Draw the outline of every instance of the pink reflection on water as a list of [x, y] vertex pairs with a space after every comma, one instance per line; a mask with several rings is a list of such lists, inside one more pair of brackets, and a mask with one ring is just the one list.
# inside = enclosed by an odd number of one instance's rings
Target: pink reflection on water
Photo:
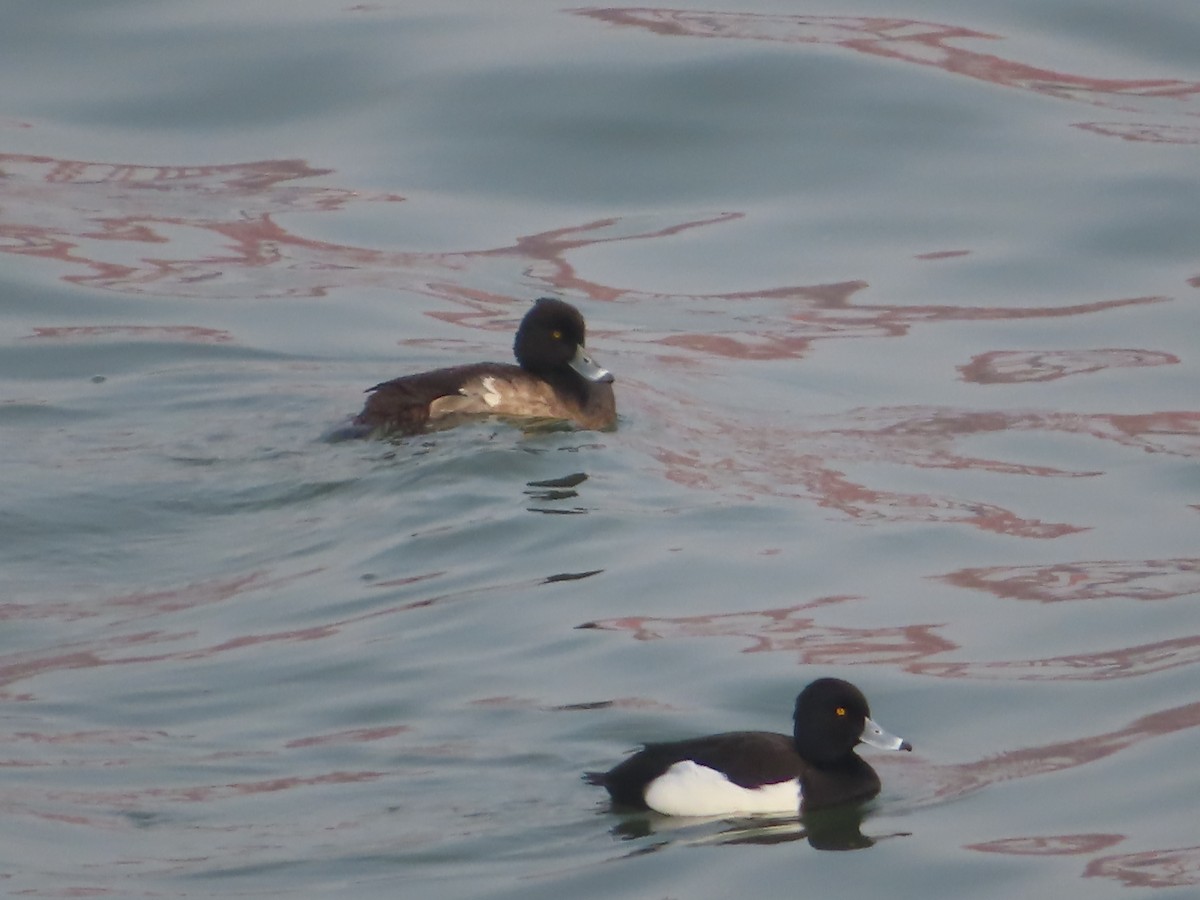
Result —
[[[446, 322], [503, 331], [511, 329], [512, 298], [470, 287], [468, 274], [497, 260], [518, 260], [549, 289], [609, 302], [673, 303], [686, 323], [690, 306], [718, 302], [734, 310], [742, 302], [777, 302], [780, 315], [739, 319], [752, 327], [740, 332], [687, 332], [686, 327], [649, 341], [664, 347], [687, 350], [707, 358], [782, 359], [803, 356], [815, 339], [902, 335], [921, 323], [1074, 316], [1163, 301], [1155, 296], [1108, 299], [1067, 306], [990, 308], [965, 305], [887, 306], [854, 300], [868, 286], [862, 280], [822, 285], [792, 285], [706, 296], [665, 296], [597, 282], [581, 276], [568, 258], [571, 252], [610, 243], [669, 238], [691, 229], [716, 227], [743, 216], [731, 211], [653, 225], [611, 217], [516, 237], [510, 245], [429, 253], [392, 252], [312, 240], [275, 222], [276, 214], [336, 212], [356, 203], [398, 202], [404, 198], [290, 183], [331, 174], [296, 160], [275, 160], [185, 169], [134, 164], [113, 164], [0, 154], [4, 178], [0, 183], [0, 252], [43, 257], [88, 272], [62, 276], [67, 280], [119, 292], [221, 297], [326, 296], [331, 290], [371, 285], [414, 291], [452, 301], [457, 308], [430, 313]], [[90, 326], [58, 327], [36, 333], [84, 336]], [[646, 339], [633, 331], [605, 336], [644, 348]], [[121, 264], [104, 259], [111, 244], [135, 245], [119, 249]], [[157, 247], [155, 256], [139, 254], [138, 245]]]
[[[1143, 742], [1200, 727], [1200, 703], [1188, 703], [1139, 717], [1123, 728], [1093, 736], [1075, 737], [1059, 742], [1011, 750], [963, 764], [935, 764], [918, 755], [901, 760], [888, 756], [872, 757], [872, 764], [896, 777], [904, 773], [907, 803], [917, 807], [962, 797], [1003, 782], [1051, 774], [1102, 760]], [[1181, 848], [1103, 858], [1089, 862], [1084, 874], [1113, 876], [1130, 884], [1154, 885], [1191, 884], [1196, 878], [1197, 848]], [[1055, 836], [1035, 835], [1020, 836], [964, 846], [974, 851], [1027, 856], [1070, 856], [1092, 854], [1120, 843], [1127, 836], [1115, 833], [1085, 833]], [[883, 773], [885, 784], [890, 774]]]
[[827, 625], [820, 621], [819, 609], [860, 599], [834, 595], [787, 607], [731, 613], [699, 614], [681, 617], [629, 616], [591, 621], [577, 627], [623, 632], [640, 641], [739, 638], [748, 642], [740, 653], [780, 652], [794, 654], [798, 665], [826, 666], [884, 664], [918, 675], [941, 678], [1047, 682], [1100, 681], [1141, 676], [1200, 663], [1200, 634], [1099, 651], [1044, 658], [997, 660], [957, 660], [944, 658], [962, 648], [940, 633], [946, 626], [933, 623], [912, 623], [902, 626], [865, 628]]
[[[330, 174], [295, 160], [189, 167], [169, 167], [77, 161], [13, 154], [0, 154], [3, 173], [4, 218], [0, 222], [0, 249], [13, 254], [48, 258], [85, 267], [91, 274], [66, 276], [66, 280], [98, 287], [138, 292], [164, 281], [182, 285], [220, 278], [227, 267], [255, 267], [271, 263], [291, 237], [271, 220], [273, 213], [339, 209], [354, 199], [399, 200], [391, 195], [362, 196], [350, 191], [288, 185], [293, 180]], [[168, 230], [173, 226], [203, 228], [223, 244], [222, 253], [198, 260], [145, 256], [136, 264], [104, 260], [104, 243], [118, 242], [166, 247], [181, 241]], [[46, 224], [46, 211], [55, 211], [51, 224]], [[231, 197], [237, 197], [237, 208], [230, 208]]]
[[1140, 676], [1200, 663], [1200, 634], [1145, 644], [1089, 653], [1079, 653], [1040, 659], [956, 662], [944, 661], [916, 661], [904, 667], [915, 674], [946, 678], [1030, 681], [1097, 681]]
[[634, 639], [644, 641], [687, 638], [739, 637], [750, 641], [741, 653], [782, 652], [794, 653], [800, 665], [889, 664], [904, 667], [914, 661], [955, 649], [956, 645], [936, 634], [937, 625], [864, 628], [819, 625], [815, 617], [802, 613], [856, 599], [844, 596], [822, 597], [796, 606], [739, 613], [722, 613], [681, 617], [632, 616], [590, 622], [578, 627], [629, 632]]
[[[355, 202], [397, 202], [400, 197], [296, 186], [291, 182], [329, 174], [293, 160], [182, 170], [45, 161], [44, 193], [31, 199], [37, 210], [14, 229], [11, 181], [0, 186], [0, 251], [48, 258], [73, 269], [68, 279], [115, 291], [196, 296], [315, 296], [362, 284], [387, 285], [437, 296], [454, 304], [429, 314], [466, 328], [508, 333], [513, 299], [464, 285], [473, 272], [495, 259], [535, 269], [548, 285], [599, 301], [679, 304], [719, 301], [735, 312], [740, 302], [776, 301], [781, 314], [742, 318], [738, 329], [713, 334], [686, 317], [680, 331], [656, 338], [625, 330], [604, 335], [617, 346], [656, 355], [660, 368], [696, 369], [702, 376], [727, 363], [802, 359], [819, 340], [904, 336], [922, 325], [946, 322], [1078, 317], [1161, 302], [1157, 297], [1115, 298], [1056, 308], [981, 308], [964, 305], [893, 306], [865, 303], [866, 282], [783, 287], [708, 297], [666, 297], [587, 280], [568, 259], [572, 251], [612, 240], [651, 240], [698, 227], [717, 227], [739, 215], [730, 213], [638, 231], [610, 218], [516, 238], [507, 246], [425, 254], [390, 253], [309, 240], [274, 221], [280, 213], [337, 211]], [[1091, 522], [1047, 522], [972, 495], [971, 487], [901, 493], [850, 470], [856, 464], [886, 463], [949, 472], [975, 471], [1031, 478], [1086, 478], [1099, 473], [975, 455], [963, 447], [974, 436], [1010, 430], [1081, 435], [1144, 452], [1196, 458], [1200, 415], [1187, 411], [1158, 411], [1136, 416], [1012, 411], [982, 413], [940, 408], [863, 409], [842, 417], [793, 416], [799, 427], [763, 426], [705, 407], [699, 391], [663, 399], [652, 387], [625, 381], [631, 407], [644, 414], [657, 404], [677, 433], [669, 437], [632, 437], [649, 445], [667, 477], [702, 490], [749, 496], [794, 496], [858, 523], [959, 523], [988, 532], [1042, 540], [1087, 530]], [[1195, 663], [1200, 637], [1186, 637], [1103, 652], [1027, 660], [946, 662], [960, 647], [944, 636], [941, 622], [864, 629], [821, 625], [819, 609], [854, 599], [835, 596], [783, 608], [672, 619], [638, 617], [595, 623], [595, 627], [626, 630], [640, 640], [731, 637], [746, 643], [741, 652], [783, 652], [805, 665], [882, 664], [937, 677], [1065, 680], [1125, 677]], [[296, 630], [280, 629], [202, 643], [195, 632], [140, 629], [122, 637], [99, 634], [67, 647], [0, 657], [0, 681], [9, 684], [38, 674], [119, 664], [213, 658], [271, 642], [327, 640], [354, 622], [511, 588], [498, 585], [465, 592], [438, 593], [363, 615]], [[1127, 577], [1122, 571], [1194, 559], [962, 570], [978, 579], [958, 585], [991, 591], [1011, 573], [1048, 572], [1052, 585], [1017, 598], [1045, 602], [1108, 597], [1155, 600], [1187, 595], [1194, 569]], [[253, 591], [286, 586], [286, 580], [258, 572], [165, 590], [132, 593], [94, 604], [60, 600], [0, 605], [0, 619], [58, 618], [64, 621], [114, 614], [126, 621], [215, 604]], [[1049, 380], [1121, 365], [1164, 365], [1178, 360], [1153, 350], [1054, 351], [1019, 356], [999, 350], [976, 357], [982, 383]], [[381, 778], [371, 771], [243, 780], [124, 795], [77, 795], [105, 810], [149, 798], [193, 802]], [[1097, 859], [1087, 873], [1130, 881], [1135, 876], [1165, 879], [1195, 872], [1196, 848]], [[54, 340], [150, 339], [227, 341], [228, 333], [176, 327], [69, 326], [37, 329], [32, 337]], [[1018, 836], [971, 849], [1029, 855], [1095, 853], [1120, 840], [1116, 835]], [[22, 731], [13, 742], [67, 747], [95, 745], [104, 765], [124, 764], [107, 747], [156, 740], [159, 733], [78, 731], [60, 735]], [[1055, 770], [1054, 747], [990, 765], [954, 784], [974, 789], [993, 780]], [[286, 749], [386, 740], [407, 730], [405, 725], [387, 725], [294, 738]], [[140, 261], [113, 262], [100, 250], [117, 245], [148, 248]], [[220, 242], [220, 251], [197, 252], [162, 226], [183, 226], [198, 243]], [[548, 708], [536, 701], [504, 696], [480, 699], [479, 705]], [[377, 583], [380, 588], [435, 580], [442, 571]], [[481, 751], [448, 744], [420, 751], [467, 757]], [[632, 697], [605, 702], [629, 708], [653, 707], [653, 701]], [[35, 230], [47, 210], [68, 224]], [[122, 218], [90, 218], [91, 206], [118, 210]], [[59, 818], [89, 825], [99, 820], [81, 815]], [[971, 252], [961, 250], [926, 255], [930, 259]], [[31, 159], [6, 157], [4, 167]], [[1067, 569], [1065, 589], [1054, 581]], [[1177, 577], [1183, 587], [1161, 584]]]
[[[112, 291], [198, 297], [325, 296], [335, 290], [370, 285], [434, 295], [446, 303], [427, 314], [464, 328], [510, 334], [514, 299], [467, 283], [498, 261], [508, 270], [517, 264], [552, 290], [623, 304], [671, 306], [671, 331], [643, 334], [632, 328], [595, 333], [605, 352], [636, 354], [654, 367], [704, 376], [730, 372], [728, 363], [801, 359], [817, 341], [906, 336], [921, 325], [1088, 316], [1168, 301], [1159, 295], [1110, 298], [1064, 306], [891, 305], [867, 302], [867, 282], [771, 286], [760, 290], [708, 295], [663, 295], [587, 279], [570, 260], [571, 252], [608, 243], [673, 237], [691, 229], [718, 227], [743, 215], [732, 211], [676, 220], [600, 219], [516, 237], [507, 245], [426, 253], [388, 252], [309, 239], [275, 221], [282, 214], [337, 212], [357, 203], [397, 202], [401, 197], [295, 183], [332, 174], [292, 159], [185, 168], [94, 162], [0, 154], [0, 252], [47, 258], [70, 270], [63, 278]], [[1139, 415], [1009, 410], [984, 412], [921, 406], [854, 410], [840, 417], [791, 416], [800, 428], [739, 419], [736, 407], [711, 403], [705, 389], [678, 380], [665, 395], [657, 383], [622, 377], [622, 408], [676, 426], [670, 437], [633, 437], [671, 481], [739, 497], [780, 496], [806, 500], [856, 523], [955, 523], [995, 533], [1042, 540], [1080, 533], [1094, 523], [1045, 520], [974, 493], [957, 478], [953, 487], [905, 492], [879, 484], [869, 470], [880, 463], [951, 472], [974, 471], [1033, 477], [1091, 477], [1102, 473], [982, 457], [961, 448], [973, 436], [1004, 432], [1083, 435], [1150, 452], [1200, 457], [1200, 412], [1162, 409]], [[1045, 381], [1117, 366], [1162, 365], [1179, 361], [1169, 353], [1140, 348], [1027, 353], [999, 350], [982, 353], [962, 368], [963, 378], [978, 383]], [[232, 334], [183, 326], [55, 326], [34, 329], [34, 337], [64, 340], [120, 338], [228, 342]], [[749, 21], [771, 30], [788, 21], [839, 35], [880, 30], [903, 44], [937, 29], [906, 30], [877, 20], [720, 16], [703, 20], [727, 37]], [[665, 21], [700, 22], [668, 10]], [[927, 255], [931, 258], [970, 252], [957, 249]], [[400, 343], [428, 344], [419, 336]], [[716, 306], [719, 318], [702, 313]]]
[[659, 419], [676, 422], [676, 433], [670, 445], [648, 447], [668, 478], [696, 489], [727, 492], [739, 496], [803, 497], [858, 522], [949, 522], [1014, 536], [1046, 539], [1087, 530], [1092, 523], [1044, 521], [978, 498], [929, 493], [907, 493], [868, 483], [854, 471], [884, 463], [927, 469], [985, 472], [1036, 477], [1079, 478], [1100, 475], [1101, 471], [1076, 471], [967, 454], [957, 448], [971, 436], [1011, 432], [1081, 435], [1152, 453], [1200, 458], [1200, 412], [1168, 411], [1134, 415], [1086, 414], [1034, 411], [984, 411], [927, 407], [859, 409], [840, 416], [803, 417], [795, 427], [737, 420], [731, 413], [680, 402], [650, 411]]
[[150, 801], [176, 803], [204, 803], [241, 796], [267, 794], [307, 787], [367, 783], [387, 778], [388, 772], [363, 770], [359, 771], [333, 771], [312, 775], [194, 785], [181, 787], [146, 787], [126, 790], [90, 791], [61, 790], [47, 792], [47, 799], [56, 802], [67, 802], [84, 806], [104, 806], [121, 809], [135, 809]]
[[[1120, 881], [1125, 887], [1162, 888], [1200, 885], [1200, 846], [1178, 848], [1152, 850], [1099, 857], [1088, 861], [1081, 874], [1086, 878], [1102, 877]], [[965, 849], [981, 852], [1020, 856], [1067, 856], [1096, 854], [1128, 839], [1127, 835], [1110, 833], [1084, 833], [1077, 834], [1018, 837], [965, 845]]]
[[[25, 702], [38, 699], [34, 693], [19, 693], [5, 688], [40, 675], [69, 670], [208, 659], [268, 644], [318, 641], [339, 636], [345, 629], [384, 617], [514, 590], [559, 589], [566, 581], [538, 576], [449, 592], [436, 592], [353, 615], [305, 627], [246, 633], [220, 640], [200, 641], [204, 634], [194, 629], [171, 631], [160, 629], [122, 630], [146, 617], [196, 609], [265, 590], [276, 591], [320, 573], [321, 568], [273, 577], [262, 571], [148, 592], [137, 592], [101, 598], [54, 601], [33, 599], [0, 607], [0, 620], [55, 619], [67, 622], [89, 619], [98, 619], [98, 635], [42, 649], [16, 651], [0, 654], [0, 699]], [[373, 583], [375, 587], [418, 585], [435, 579], [443, 573], [436, 571]]]
[[[193, 629], [172, 631], [161, 629], [128, 630], [145, 619], [158, 619], [162, 614], [198, 609], [257, 592], [281, 589], [320, 572], [316, 569], [274, 577], [261, 570], [151, 591], [138, 591], [94, 598], [80, 588], [80, 596], [54, 599], [32, 596], [23, 602], [12, 602], [0, 607], [0, 620], [18, 621], [51, 619], [66, 622], [93, 619], [100, 623], [97, 635], [44, 649], [15, 651], [0, 655], [0, 686], [6, 687], [42, 674], [66, 670], [193, 659], [270, 641], [310, 640], [337, 632], [335, 626], [316, 626], [311, 628], [286, 630], [269, 634], [243, 635], [199, 649], [193, 645], [199, 633]], [[0, 690], [0, 697], [11, 700], [35, 700], [35, 696]]]
[[1178, 558], [1159, 560], [1114, 560], [1082, 561], [1043, 566], [969, 568], [938, 577], [948, 582], [967, 589], [986, 591], [1001, 598], [1045, 603], [1119, 598], [1143, 601], [1169, 600], [1200, 593], [1200, 558]]
[[[550, 288], [608, 302], [670, 305], [676, 312], [671, 333], [645, 335], [631, 329], [596, 334], [605, 351], [652, 354], [658, 367], [694, 369], [699, 376], [734, 361], [774, 361], [804, 357], [818, 340], [906, 336], [913, 327], [930, 323], [1075, 317], [1165, 301], [1155, 296], [1115, 298], [1057, 307], [899, 306], [864, 302], [865, 281], [784, 286], [714, 295], [665, 296], [599, 283], [581, 276], [568, 257], [573, 251], [610, 242], [651, 240], [723, 224], [741, 215], [733, 212], [655, 224], [612, 217], [518, 237], [508, 246], [430, 253], [394, 253], [311, 240], [286, 229], [273, 219], [277, 213], [337, 211], [352, 203], [399, 200], [395, 195], [364, 195], [344, 189], [296, 186], [295, 181], [330, 174], [293, 159], [192, 168], [105, 164], [12, 155], [0, 156], [6, 174], [0, 218], [0, 249], [10, 253], [43, 256], [89, 272], [63, 276], [110, 290], [191, 296], [323, 296], [333, 289], [376, 284], [434, 295], [451, 304], [428, 314], [462, 327], [508, 334], [512, 327], [513, 298], [471, 287], [466, 281], [493, 261], [519, 262]], [[1089, 523], [1043, 521], [978, 497], [898, 492], [857, 479], [845, 464], [886, 462], [929, 469], [976, 470], [1043, 477], [1078, 477], [1096, 474], [966, 455], [954, 446], [969, 436], [1011, 430], [1081, 433], [1146, 449], [1192, 455], [1200, 417], [1191, 412], [1153, 412], [1138, 416], [962, 411], [920, 407], [855, 411], [842, 421], [806, 419], [804, 429], [764, 427], [761, 422], [743, 422], [702, 395], [691, 399], [680, 385], [660, 398], [649, 385], [622, 379], [624, 408], [678, 424], [681, 440], [645, 447], [669, 478], [701, 490], [803, 497], [858, 522], [953, 522], [1015, 536], [1048, 539], [1085, 530]], [[1147, 349], [1082, 362], [1000, 360], [1000, 350], [977, 359], [967, 376], [985, 380], [1048, 378], [1067, 370], [1168, 359]], [[226, 342], [226, 332], [78, 325], [37, 328], [36, 336], [81, 339], [123, 336]], [[207, 246], [215, 236], [222, 252], [190, 253], [193, 236]], [[106, 262], [106, 246], [133, 244], [120, 250], [121, 264]], [[717, 304], [723, 312], [713, 332], [713, 318], [695, 312]], [[138, 255], [136, 244], [156, 248], [156, 256]], [[429, 343], [418, 336], [401, 343]]]
[[[613, 25], [643, 29], [659, 35], [728, 40], [757, 40], [799, 45], [819, 44], [924, 67], [932, 67], [954, 75], [1070, 101], [1125, 111], [1144, 113], [1165, 107], [1192, 117], [1200, 114], [1192, 105], [1200, 91], [1200, 82], [1172, 79], [1117, 79], [1075, 74], [1038, 67], [1001, 56], [955, 46], [962, 43], [1003, 40], [1000, 36], [963, 27], [901, 18], [767, 14], [651, 8], [583, 8], [575, 12]], [[1157, 139], [1183, 143], [1196, 143], [1195, 130], [1172, 131], [1169, 127], [1150, 126]], [[1141, 125], [1132, 133], [1145, 134], [1149, 126]], [[1089, 130], [1101, 134], [1107, 133], [1094, 125]], [[1078, 123], [1082, 128], [1092, 123]]]
[[518, 238], [509, 246], [428, 253], [384, 251], [305, 238], [275, 221], [277, 215], [340, 211], [356, 203], [402, 202], [403, 196], [293, 184], [332, 173], [297, 160], [272, 160], [185, 168], [68, 160], [16, 154], [0, 154], [0, 252], [47, 259], [85, 272], [63, 275], [65, 281], [118, 292], [201, 297], [322, 297], [335, 289], [360, 286], [400, 288], [461, 302], [480, 304], [493, 314], [512, 300], [468, 287], [463, 273], [499, 259], [516, 258], [534, 263], [540, 277], [556, 290], [581, 292], [596, 299], [610, 299], [623, 292], [579, 279], [565, 255], [574, 249], [608, 242], [668, 237], [691, 228], [718, 224], [741, 216], [736, 213], [720, 213], [643, 229], [619, 229], [620, 219], [603, 219]]
[[[818, 340], [906, 336], [916, 326], [933, 323], [1054, 318], [1101, 313], [1125, 307], [1165, 302], [1165, 297], [1153, 296], [1118, 298], [1064, 306], [1016, 306], [994, 307], [942, 304], [884, 305], [855, 300], [855, 296], [869, 288], [866, 282], [857, 281], [834, 284], [772, 288], [749, 293], [740, 292], [677, 298], [683, 316], [691, 303], [699, 306], [714, 300], [722, 301], [731, 312], [730, 320], [752, 325], [740, 331], [704, 332], [678, 331], [664, 337], [650, 339], [653, 344], [686, 350], [708, 357], [744, 360], [777, 360], [803, 358], [811, 349]], [[737, 304], [771, 299], [781, 304], [778, 316], [753, 318], [737, 314]], [[623, 292], [621, 300], [640, 299], [635, 292]], [[644, 295], [642, 300], [664, 302], [669, 298]]]
[[1110, 123], [1088, 122], [1086, 123], [1074, 123], [1074, 127], [1104, 136], [1114, 137], [1133, 142], [1180, 144], [1200, 144], [1200, 127], [1187, 125], [1175, 125], [1156, 123]]
[[62, 341], [79, 340], [91, 343], [101, 339], [167, 341], [183, 341], [193, 343], [227, 343], [233, 341], [233, 335], [228, 331], [197, 326], [175, 325], [154, 326], [138, 325], [82, 326], [38, 327], [26, 339], [41, 339]]
[[957, 797], [1006, 781], [1058, 772], [1104, 759], [1145, 741], [1200, 727], [1200, 702], [1193, 702], [1152, 713], [1138, 718], [1123, 728], [1093, 736], [1074, 737], [1055, 743], [1006, 751], [974, 762], [955, 765], [930, 766], [928, 774], [933, 798]]
[[1084, 877], [1104, 877], [1119, 881], [1127, 887], [1160, 888], [1200, 885], [1200, 845], [1178, 848], [1146, 851], [1105, 857], [1091, 861], [1084, 870]]
[[[1200, 847], [1191, 847], [1159, 849], [1098, 857], [1087, 862], [1081, 875], [1086, 878], [1102, 877], [1120, 881], [1125, 887], [1160, 888], [1200, 885]], [[1128, 835], [1109, 833], [1085, 833], [1079, 834], [1018, 837], [965, 845], [965, 849], [1016, 856], [1068, 856], [1096, 854], [1128, 839]]]
[[1090, 854], [1111, 847], [1125, 839], [1125, 835], [1106, 833], [1077, 834], [1021, 837], [995, 840], [981, 843], [966, 845], [966, 849], [1010, 855], [1027, 856], [1049, 856]]
[[822, 626], [813, 619], [794, 616], [797, 608], [696, 616], [677, 619], [633, 616], [592, 622], [580, 627], [630, 632], [636, 640], [685, 639], [708, 637], [742, 637], [752, 642], [742, 652], [796, 652], [798, 664], [847, 665], [869, 663], [889, 663], [911, 673], [940, 678], [1028, 681], [1096, 681], [1139, 676], [1200, 662], [1200, 636], [1189, 636], [1125, 648], [1047, 658], [989, 661], [948, 661], [929, 658], [960, 648], [936, 632], [942, 625], [918, 624], [892, 628], [860, 629]]
[[[248, 592], [281, 588], [315, 574], [320, 570], [315, 569], [292, 574], [273, 576], [262, 570], [192, 582], [165, 589], [146, 591], [136, 591], [96, 597], [94, 589], [80, 588], [74, 591], [63, 587], [51, 597], [31, 593], [23, 601], [11, 601], [0, 605], [0, 621], [49, 619], [66, 622], [109, 616], [113, 624], [123, 625], [143, 617], [152, 617], [162, 613], [193, 609], [224, 602]], [[21, 593], [10, 589], [9, 596]]]
[[1094, 349], [1089, 350], [1011, 351], [992, 351], [973, 357], [969, 364], [958, 367], [963, 380], [980, 384], [1004, 384], [1053, 381], [1068, 376], [1092, 373], [1114, 368], [1130, 368], [1178, 364], [1181, 360], [1173, 354], [1155, 351], [1131, 349]]
[[64, 733], [14, 732], [6, 735], [6, 741], [53, 745], [60, 744], [111, 745], [121, 746], [126, 744], [148, 742], [167, 736], [165, 731], [129, 731], [93, 730]]

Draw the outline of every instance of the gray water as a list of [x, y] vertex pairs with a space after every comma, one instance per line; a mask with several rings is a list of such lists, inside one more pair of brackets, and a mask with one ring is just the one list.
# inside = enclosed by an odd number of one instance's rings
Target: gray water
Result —
[[[726, 897], [748, 888], [766, 896], [927, 898], [1195, 896], [1200, 870], [1195, 744], [1200, 718], [1200, 314], [1200, 9], [1192, 2], [880, 3], [571, 8], [543, 2], [56, 2], [9, 2], [0, 35], [0, 812], [0, 895], [44, 897]], [[770, 821], [679, 821], [616, 814], [579, 773], [612, 764], [640, 742], [735, 728], [786, 730], [794, 693], [820, 674], [855, 680], [879, 721], [916, 745], [911, 756], [863, 750], [885, 781], [879, 799], [844, 816]], [[421, 368], [510, 356], [511, 333], [530, 300], [546, 293], [570, 299], [588, 317], [590, 349], [615, 374], [621, 420], [616, 432], [525, 431], [497, 421], [395, 442], [326, 443], [320, 437], [360, 407], [364, 387]]]

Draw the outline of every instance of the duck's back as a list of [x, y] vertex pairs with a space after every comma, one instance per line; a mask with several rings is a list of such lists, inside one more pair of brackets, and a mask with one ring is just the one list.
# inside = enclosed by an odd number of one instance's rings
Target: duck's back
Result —
[[369, 395], [363, 409], [354, 420], [354, 424], [411, 434], [424, 430], [434, 413], [434, 404], [441, 399], [459, 396], [461, 387], [473, 379], [480, 379], [489, 375], [501, 375], [507, 369], [519, 369], [515, 366], [497, 363], [480, 363], [438, 369], [401, 377], [368, 388]]
[[732, 732], [673, 742], [647, 744], [643, 749], [605, 773], [591, 773], [589, 781], [607, 788], [614, 801], [624, 805], [646, 807], [644, 792], [647, 786], [677, 763], [688, 761], [723, 774], [732, 784], [749, 789], [798, 778], [805, 770], [805, 763], [796, 752], [792, 738], [778, 733], [756, 732]]
[[372, 387], [363, 410], [354, 420], [354, 424], [406, 434], [418, 433], [431, 424], [466, 416], [490, 415], [569, 420], [584, 428], [606, 428], [615, 423], [615, 401], [611, 384], [585, 384], [580, 391], [568, 384], [558, 385], [511, 364], [479, 363], [434, 370], [398, 378]]

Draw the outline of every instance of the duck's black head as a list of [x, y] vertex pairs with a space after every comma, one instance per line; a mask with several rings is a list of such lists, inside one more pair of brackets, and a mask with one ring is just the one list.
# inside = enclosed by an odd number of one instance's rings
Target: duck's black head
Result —
[[794, 715], [794, 733], [798, 751], [802, 757], [816, 764], [836, 762], [851, 753], [859, 741], [870, 713], [866, 699], [859, 689], [848, 682], [833, 678], [823, 678], [810, 683], [797, 698]]
[[584, 351], [586, 326], [583, 317], [575, 307], [563, 301], [551, 298], [542, 298], [537, 300], [521, 322], [514, 341], [514, 353], [520, 366], [527, 371], [543, 376], [573, 370], [587, 380], [597, 382], [610, 382], [614, 379], [610, 372], [596, 364]]
[[867, 700], [858, 688], [846, 681], [834, 678], [823, 678], [810, 683], [797, 698], [794, 716], [794, 733], [797, 750], [803, 758], [817, 765], [832, 765], [849, 757], [858, 743], [865, 742], [882, 749], [912, 750], [909, 743], [886, 732], [871, 719]]

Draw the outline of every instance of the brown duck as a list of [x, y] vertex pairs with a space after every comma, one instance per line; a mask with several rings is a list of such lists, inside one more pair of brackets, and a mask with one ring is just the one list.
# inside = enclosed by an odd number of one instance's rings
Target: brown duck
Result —
[[461, 365], [412, 374], [375, 385], [353, 424], [369, 433], [415, 434], [432, 427], [447, 427], [467, 418], [492, 415], [522, 419], [566, 420], [583, 429], [596, 430], [611, 429], [617, 422], [612, 373], [597, 364], [585, 350], [585, 321], [577, 309], [566, 302], [548, 297], [536, 300], [517, 330], [513, 348], [518, 365], [490, 362]]

